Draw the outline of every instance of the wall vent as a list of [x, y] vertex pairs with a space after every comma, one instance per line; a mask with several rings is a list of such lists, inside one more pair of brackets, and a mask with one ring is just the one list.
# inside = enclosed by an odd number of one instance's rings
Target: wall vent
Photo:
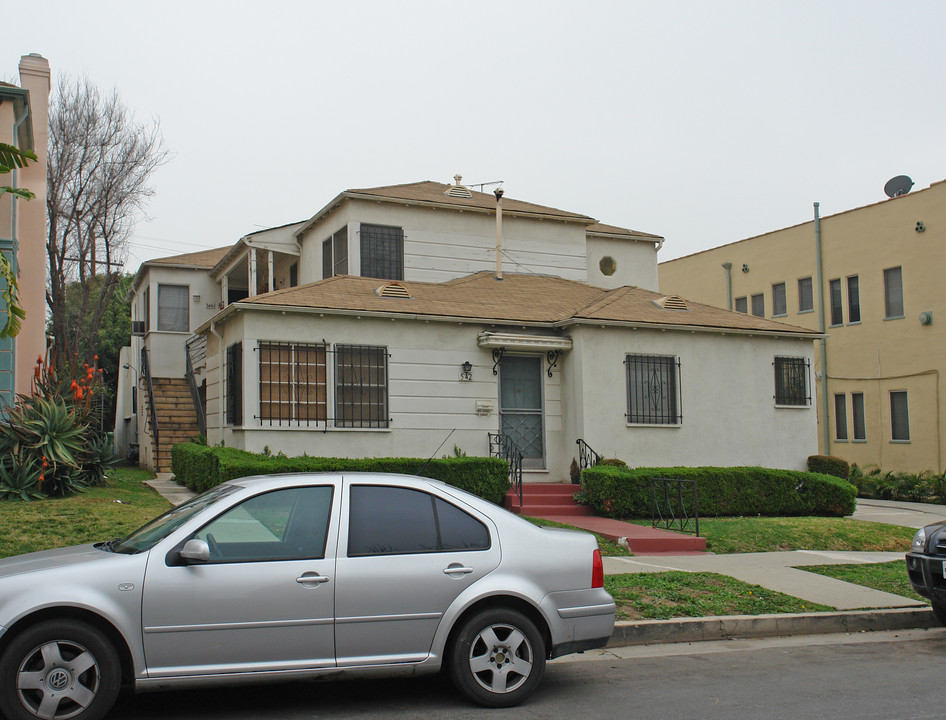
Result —
[[398, 282], [390, 282], [374, 290], [379, 297], [398, 298], [412, 298], [406, 286]]
[[686, 301], [681, 297], [674, 295], [669, 295], [654, 301], [653, 301], [656, 305], [666, 310], [687, 311], [688, 307]]

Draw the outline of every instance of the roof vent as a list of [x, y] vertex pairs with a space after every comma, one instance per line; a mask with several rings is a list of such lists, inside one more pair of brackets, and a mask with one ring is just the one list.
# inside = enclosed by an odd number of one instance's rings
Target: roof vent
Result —
[[686, 301], [680, 297], [675, 295], [671, 295], [652, 301], [658, 306], [666, 310], [687, 311], [688, 307]]
[[471, 191], [467, 187], [462, 185], [462, 176], [458, 174], [454, 176], [455, 184], [449, 187], [444, 193], [446, 195], [451, 197], [460, 198], [472, 199], [473, 196]]
[[411, 296], [406, 286], [398, 282], [390, 282], [374, 290], [379, 297], [398, 298], [406, 298], [410, 300]]

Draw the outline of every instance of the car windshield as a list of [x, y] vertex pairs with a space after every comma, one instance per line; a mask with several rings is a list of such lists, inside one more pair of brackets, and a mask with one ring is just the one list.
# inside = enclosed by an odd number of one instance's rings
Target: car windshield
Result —
[[216, 501], [238, 490], [239, 486], [225, 484], [216, 487], [170, 510], [146, 524], [125, 538], [109, 545], [109, 549], [117, 553], [133, 554], [149, 550], [191, 518]]

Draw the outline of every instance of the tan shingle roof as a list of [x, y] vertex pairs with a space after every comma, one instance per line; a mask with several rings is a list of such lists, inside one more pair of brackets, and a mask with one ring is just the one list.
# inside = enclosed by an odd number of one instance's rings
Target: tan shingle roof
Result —
[[586, 230], [591, 234], [599, 234], [646, 238], [656, 241], [663, 240], [662, 236], [658, 235], [605, 224], [600, 222], [597, 222], [588, 226]]
[[[493, 212], [496, 208], [496, 199], [493, 194], [471, 191], [472, 198], [455, 197], [443, 194], [452, 186], [431, 181], [413, 183], [372, 188], [352, 189], [346, 191], [342, 194], [351, 197], [363, 196], [404, 201], [411, 203], [445, 205], [449, 206], [474, 208]], [[502, 202], [504, 213], [527, 215], [538, 215], [589, 224], [594, 223], [594, 219], [582, 214], [539, 205], [504, 197]]]
[[148, 260], [143, 265], [147, 264], [156, 265], [174, 265], [212, 268], [222, 258], [229, 252], [232, 246], [225, 247]]
[[663, 295], [634, 287], [627, 286], [608, 291], [577, 282], [549, 276], [507, 273], [500, 282], [489, 272], [482, 272], [443, 283], [402, 282], [411, 298], [378, 297], [376, 290], [387, 283], [383, 280], [351, 276], [339, 276], [302, 286], [280, 290], [248, 298], [240, 302], [242, 306], [303, 308], [317, 310], [424, 316], [435, 318], [456, 318], [490, 322], [565, 326], [579, 322], [596, 322], [641, 325], [694, 327], [782, 334], [814, 335], [807, 329], [696, 303], [688, 303], [689, 311], [665, 310], [654, 303]]

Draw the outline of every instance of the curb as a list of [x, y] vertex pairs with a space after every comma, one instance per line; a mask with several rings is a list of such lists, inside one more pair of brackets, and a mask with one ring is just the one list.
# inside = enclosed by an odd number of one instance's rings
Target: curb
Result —
[[930, 607], [798, 614], [748, 615], [717, 617], [683, 618], [668, 620], [622, 621], [617, 622], [607, 647], [616, 647], [670, 643], [688, 643], [741, 638], [758, 638], [799, 635], [912, 629], [939, 627], [940, 623], [936, 619]]

